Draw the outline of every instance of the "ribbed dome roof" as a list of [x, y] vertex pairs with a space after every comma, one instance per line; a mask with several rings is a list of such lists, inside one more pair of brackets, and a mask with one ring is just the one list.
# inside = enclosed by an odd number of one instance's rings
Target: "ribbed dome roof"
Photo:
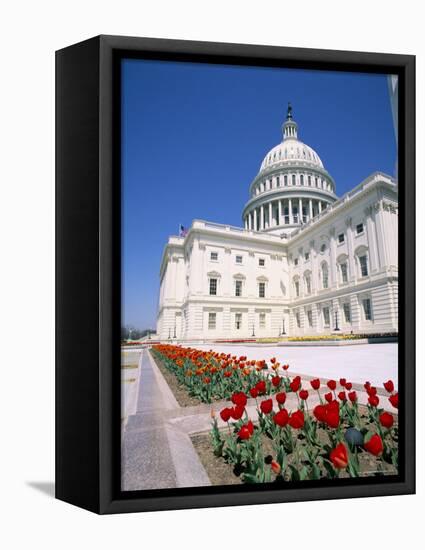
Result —
[[275, 164], [281, 164], [299, 162], [309, 166], [323, 168], [323, 164], [317, 153], [309, 146], [298, 140], [297, 138], [290, 137], [284, 139], [284, 141], [274, 147], [268, 152], [263, 161], [260, 168], [260, 172], [267, 168], [271, 167]]

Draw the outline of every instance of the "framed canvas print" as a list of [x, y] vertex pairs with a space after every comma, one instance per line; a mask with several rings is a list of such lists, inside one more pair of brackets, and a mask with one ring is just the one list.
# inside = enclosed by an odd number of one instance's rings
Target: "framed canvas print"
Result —
[[98, 513], [108, 513], [414, 493], [415, 485], [414, 351], [415, 347], [414, 257], [415, 65], [413, 56], [105, 36], [97, 37], [56, 52], [57, 333], [56, 338], [56, 497]]

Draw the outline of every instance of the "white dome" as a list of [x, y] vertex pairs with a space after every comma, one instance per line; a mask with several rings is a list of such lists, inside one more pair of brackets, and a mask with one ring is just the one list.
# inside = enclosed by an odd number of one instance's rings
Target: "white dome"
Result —
[[284, 165], [287, 163], [301, 163], [307, 166], [314, 167], [324, 168], [321, 160], [317, 153], [309, 146], [295, 138], [287, 138], [268, 152], [263, 161], [260, 168], [260, 172], [274, 165]]

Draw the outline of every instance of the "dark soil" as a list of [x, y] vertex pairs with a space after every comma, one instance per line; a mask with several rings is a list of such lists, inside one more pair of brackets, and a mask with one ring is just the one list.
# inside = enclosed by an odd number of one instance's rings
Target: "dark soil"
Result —
[[175, 375], [166, 368], [161, 360], [153, 355], [151, 355], [172, 392], [178, 403], [182, 407], [199, 405], [201, 402], [200, 400], [194, 397], [189, 396], [187, 390], [183, 385], [179, 384]]

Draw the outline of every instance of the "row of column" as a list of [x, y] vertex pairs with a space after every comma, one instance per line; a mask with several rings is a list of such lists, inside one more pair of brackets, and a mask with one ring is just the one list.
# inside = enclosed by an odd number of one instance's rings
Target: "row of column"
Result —
[[327, 207], [327, 203], [321, 200], [296, 198], [291, 198], [275, 201], [271, 201], [251, 210], [245, 217], [245, 229], [259, 231], [277, 226], [286, 225], [293, 225], [301, 222], [306, 223], [315, 216]]

